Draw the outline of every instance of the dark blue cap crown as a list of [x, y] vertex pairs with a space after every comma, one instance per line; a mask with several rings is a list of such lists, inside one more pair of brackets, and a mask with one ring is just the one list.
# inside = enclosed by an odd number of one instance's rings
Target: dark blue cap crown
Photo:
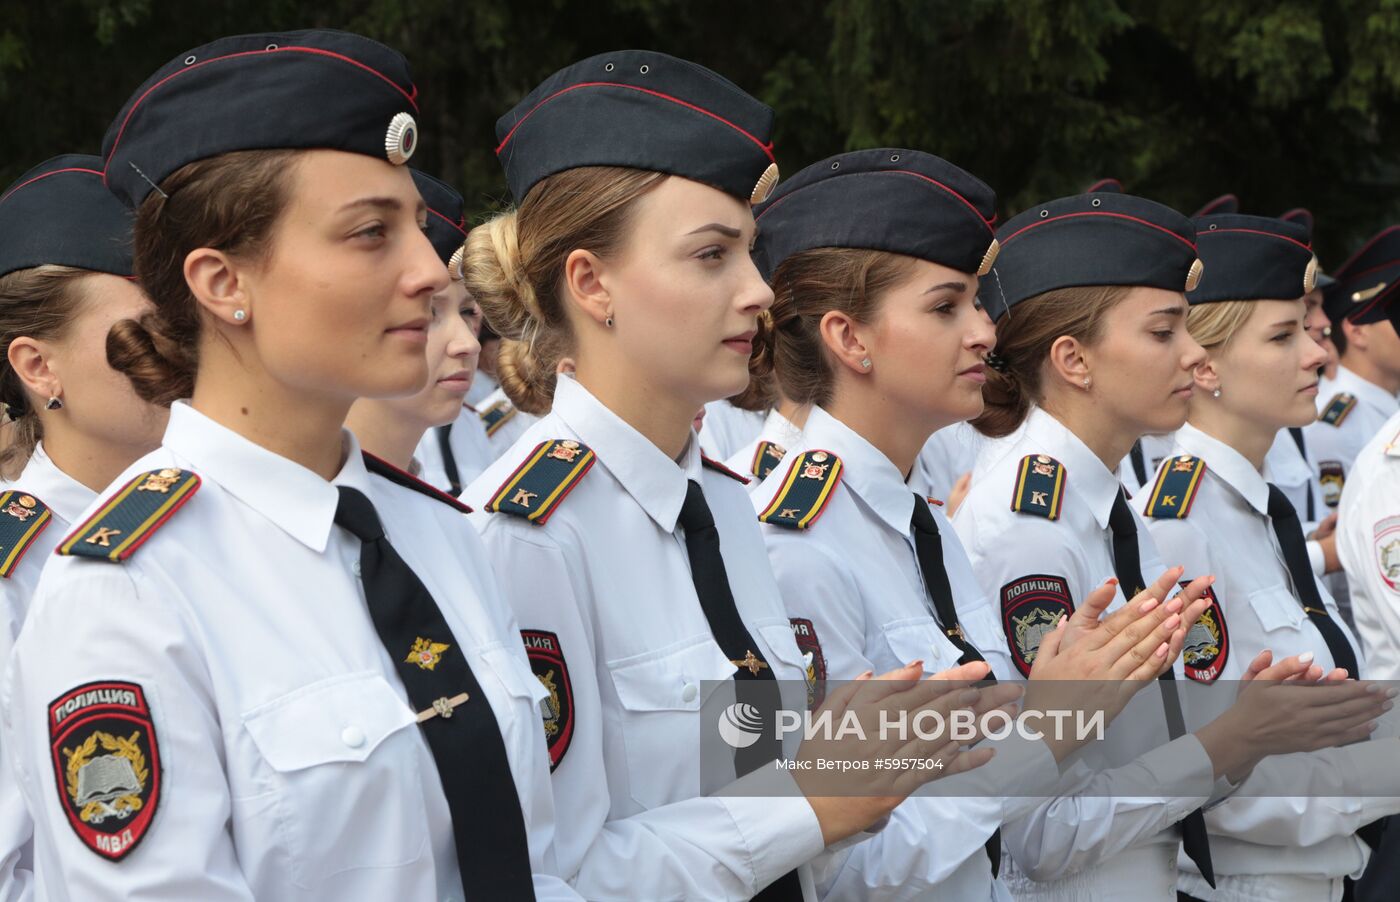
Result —
[[467, 235], [464, 217], [464, 200], [458, 192], [446, 183], [424, 172], [415, 169], [411, 171], [415, 184], [427, 207], [428, 212], [426, 234], [442, 261], [447, 265], [453, 278], [461, 278], [460, 269], [462, 247]]
[[0, 275], [41, 265], [60, 265], [128, 277], [132, 275], [131, 214], [102, 184], [101, 157], [72, 154], [53, 158], [29, 170], [0, 195]]
[[815, 248], [852, 248], [885, 251], [919, 258], [969, 274], [984, 275], [996, 258], [994, 191], [977, 178], [937, 156], [917, 151], [883, 148], [841, 154], [806, 167], [782, 185], [769, 200], [754, 211], [759, 230], [754, 256], [760, 271], [769, 279], [783, 261], [798, 253]]
[[1318, 270], [1316, 258], [1310, 246], [1310, 232], [1304, 224], [1272, 218], [1237, 214], [1221, 214], [1196, 218], [1196, 247], [1204, 266], [1204, 274], [1197, 288], [1187, 294], [1189, 304], [1242, 300], [1295, 300], [1310, 292], [1316, 284]]
[[1240, 206], [1239, 198], [1234, 193], [1228, 193], [1219, 196], [1209, 201], [1192, 215], [1193, 219], [1214, 214], [1239, 214]]
[[325, 148], [359, 153], [401, 164], [411, 157], [418, 142], [416, 92], [406, 60], [396, 51], [360, 35], [328, 30], [309, 30], [225, 37], [180, 55], [157, 71], [131, 96], [109, 128], [102, 144], [107, 186], [128, 206], [137, 207], [167, 176], [192, 162], [239, 150]]
[[668, 173], [708, 184], [745, 201], [762, 202], [777, 183], [778, 173], [771, 141], [773, 111], [713, 71], [688, 61], [651, 51], [627, 50], [601, 54], [568, 66], [548, 78], [496, 123], [497, 153], [517, 204], [541, 179], [569, 169], [591, 166], [618, 166]]
[[1094, 193], [1058, 199], [1028, 209], [1005, 223], [997, 234], [1002, 249], [989, 277], [983, 280], [980, 294], [984, 307], [995, 321], [1018, 303], [1055, 289], [1083, 286], [1146, 286], [1184, 293], [1197, 287], [1203, 269], [1196, 252], [1194, 224], [1179, 212], [1151, 200], [1120, 193]]
[[1400, 283], [1400, 225], [1392, 225], [1378, 233], [1332, 273], [1337, 282], [1326, 289], [1325, 302], [1329, 317], [1335, 322], [1343, 318], [1358, 324], [1379, 322], [1400, 312], [1400, 304], [1394, 303]]

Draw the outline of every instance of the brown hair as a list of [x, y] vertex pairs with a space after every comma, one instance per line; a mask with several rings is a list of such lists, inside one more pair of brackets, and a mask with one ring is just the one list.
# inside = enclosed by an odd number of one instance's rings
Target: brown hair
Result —
[[12, 272], [0, 278], [0, 344], [5, 356], [0, 365], [0, 398], [13, 425], [0, 457], [0, 471], [16, 477], [18, 467], [31, 456], [42, 435], [42, 427], [19, 377], [7, 361], [11, 343], [18, 337], [53, 340], [61, 339], [75, 319], [86, 296], [81, 284], [83, 279], [92, 274], [89, 270], [57, 265], [42, 265]]
[[1197, 343], [1208, 350], [1223, 346], [1229, 342], [1249, 318], [1254, 309], [1249, 301], [1223, 301], [1192, 306], [1188, 311], [1186, 322], [1188, 332]]
[[785, 396], [797, 404], [828, 404], [833, 389], [834, 369], [819, 328], [825, 313], [839, 310], [858, 322], [870, 322], [878, 311], [882, 295], [910, 274], [914, 258], [882, 251], [842, 248], [820, 248], [796, 253], [779, 265], [771, 280], [775, 298], [769, 317], [762, 317], [750, 371], [761, 378], [771, 371]]
[[163, 180], [159, 190], [152, 191], [138, 209], [134, 227], [134, 263], [136, 276], [155, 306], [155, 311], [116, 323], [108, 334], [106, 349], [110, 366], [126, 375], [142, 400], [164, 406], [193, 393], [201, 328], [201, 309], [184, 279], [184, 262], [190, 252], [199, 248], [212, 248], [229, 254], [256, 260], [266, 258], [274, 226], [289, 197], [289, 168], [300, 151], [279, 149], [231, 152], [186, 165]]
[[549, 176], [534, 187], [516, 209], [498, 215], [472, 230], [466, 240], [463, 267], [467, 289], [476, 298], [491, 329], [502, 337], [497, 364], [497, 379], [515, 406], [529, 413], [543, 414], [551, 407], [558, 362], [573, 350], [573, 337], [560, 296], [565, 259], [573, 250], [583, 249], [605, 258], [622, 247], [636, 200], [668, 177], [665, 173], [616, 167], [580, 167]]
[[999, 320], [996, 326], [995, 359], [1002, 362], [999, 368], [989, 367], [983, 392], [984, 412], [970, 423], [984, 435], [995, 438], [1010, 434], [1024, 421], [1032, 404], [1043, 398], [1042, 372], [1052, 345], [1061, 336], [1072, 337], [1085, 344], [1095, 343], [1101, 335], [1106, 314], [1133, 290], [1128, 286], [1077, 286], [1051, 290], [1019, 303]]

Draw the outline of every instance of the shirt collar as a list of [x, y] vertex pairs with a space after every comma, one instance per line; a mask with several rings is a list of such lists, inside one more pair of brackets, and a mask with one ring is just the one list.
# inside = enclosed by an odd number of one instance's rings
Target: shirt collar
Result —
[[799, 428], [774, 408], [768, 412], [759, 434], [762, 438], [774, 443], [786, 450], [796, 446], [802, 439], [803, 430]]
[[674, 533], [690, 480], [703, 485], [699, 441], [693, 430], [679, 462], [672, 460], [652, 442], [610, 410], [568, 373], [557, 376], [552, 412], [595, 453], [598, 464], [604, 467], [663, 530]]
[[327, 547], [339, 498], [337, 484], [355, 488], [371, 497], [368, 476], [358, 443], [352, 434], [342, 429], [345, 458], [341, 470], [331, 483], [314, 472], [251, 441], [190, 407], [186, 402], [172, 403], [170, 419], [162, 444], [189, 465], [190, 469], [258, 512], [302, 544], [321, 554]]
[[913, 511], [913, 493], [898, 470], [888, 457], [858, 433], [820, 407], [813, 407], [804, 427], [801, 445], [804, 449], [826, 450], [838, 456], [843, 463], [841, 481], [898, 534], [910, 534]]
[[71, 524], [98, 497], [96, 493], [61, 470], [46, 453], [41, 440], [17, 480], [10, 487], [35, 495], [61, 519]]
[[1188, 422], [1177, 432], [1173, 454], [1182, 453], [1201, 458], [1206, 462], [1207, 468], [1245, 500], [1252, 507], [1261, 514], [1267, 515], [1270, 489], [1264, 477], [1246, 458], [1230, 445], [1205, 433]]
[[1339, 365], [1332, 387], [1336, 391], [1345, 391], [1356, 395], [1360, 401], [1389, 415], [1400, 409], [1400, 400], [1384, 388], [1369, 381], [1343, 366]]
[[1118, 478], [1073, 432], [1054, 416], [1038, 407], [1033, 407], [1028, 416], [1022, 445], [1030, 450], [1037, 450], [1054, 458], [1065, 468], [1066, 487], [1085, 499], [1100, 528], [1108, 528], [1111, 511], [1116, 498], [1123, 488]]

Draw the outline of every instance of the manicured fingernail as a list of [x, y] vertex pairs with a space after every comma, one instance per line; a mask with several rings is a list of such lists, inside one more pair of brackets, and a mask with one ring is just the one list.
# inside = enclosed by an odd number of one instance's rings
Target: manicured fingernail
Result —
[[1386, 690], [1386, 697], [1391, 699], [1395, 698], [1400, 695], [1400, 691], [1394, 688], [1390, 688]]
[[915, 668], [922, 669], [924, 663], [922, 659], [918, 659], [913, 661], [912, 661], [905, 665], [906, 668], [911, 669]]
[[1163, 627], [1168, 630], [1174, 630], [1180, 624], [1181, 620], [1179, 614], [1173, 614], [1163, 622]]
[[1169, 651], [1169, 644], [1164, 642], [1158, 648], [1155, 653], [1155, 656], [1159, 658], [1165, 658]]
[[980, 697], [980, 692], [975, 689], [965, 689], [957, 697], [957, 703], [961, 705], [970, 705], [976, 702]]
[[1119, 580], [1115, 577], [1110, 577], [1105, 581], [1105, 585], [1116, 586], [1119, 584]]
[[1184, 606], [1184, 600], [1179, 594], [1168, 601], [1166, 605], [1167, 610], [1174, 613], [1182, 610]]
[[864, 680], [869, 679], [873, 677], [873, 670], [867, 670], [861, 674], [855, 679], [860, 680]]
[[1393, 701], [1386, 701], [1382, 707], [1382, 712], [1387, 712], [1393, 709], [1394, 705]]
[[1144, 614], [1153, 610], [1159, 603], [1156, 598], [1150, 598], [1145, 602], [1143, 603], [1140, 609], [1140, 613]]
[[1310, 651], [1304, 653], [1299, 656], [1299, 661], [1304, 664], [1310, 663], [1314, 657], [1314, 653]]

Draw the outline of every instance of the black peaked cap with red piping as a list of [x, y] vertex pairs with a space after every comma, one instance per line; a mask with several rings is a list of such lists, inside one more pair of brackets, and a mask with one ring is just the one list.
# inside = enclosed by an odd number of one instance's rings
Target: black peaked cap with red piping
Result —
[[162, 67], [133, 93], [109, 128], [102, 142], [106, 184], [126, 205], [135, 208], [168, 176], [189, 163], [234, 151], [264, 149], [334, 149], [369, 155], [401, 166], [417, 146], [417, 94], [406, 59], [395, 50], [356, 34], [329, 30], [306, 30], [225, 37], [181, 54]]
[[1235, 300], [1296, 300], [1311, 291], [1317, 284], [1317, 261], [1310, 244], [1310, 230], [1302, 223], [1273, 218], [1238, 214], [1218, 214], [1196, 218], [1196, 247], [1205, 268], [1199, 286], [1187, 295], [1190, 305]]
[[892, 252], [925, 260], [968, 274], [985, 274], [996, 257], [994, 193], [986, 184], [958, 167], [934, 155], [913, 150], [884, 148], [844, 153], [808, 166], [781, 185], [768, 201], [754, 210], [759, 232], [753, 259], [768, 280], [783, 261], [798, 253], [817, 248], [851, 248]]
[[461, 249], [467, 235], [464, 217], [464, 200], [460, 193], [442, 180], [416, 169], [410, 169], [416, 186], [428, 209], [425, 232], [443, 263], [450, 263]]
[[1324, 296], [1324, 307], [1334, 324], [1344, 318], [1358, 325], [1380, 322], [1389, 317], [1393, 324], [1400, 320], [1400, 303], [1395, 302], [1400, 295], [1400, 225], [1391, 225], [1375, 235], [1345, 262], [1332, 273], [1337, 282], [1326, 289]]
[[762, 202], [778, 180], [772, 144], [773, 111], [722, 76], [694, 63], [652, 51], [625, 50], [601, 54], [569, 66], [550, 76], [496, 123], [497, 153], [516, 203], [520, 203], [540, 180], [566, 170], [590, 166], [615, 166], [669, 173], [713, 186], [746, 202]]
[[0, 276], [41, 265], [59, 265], [127, 277], [132, 275], [131, 214], [103, 185], [101, 175], [102, 161], [98, 156], [70, 154], [55, 157], [27, 171], [0, 195]]
[[1081, 286], [1145, 286], [1180, 292], [1195, 289], [1203, 269], [1196, 252], [1194, 223], [1184, 215], [1157, 202], [1122, 193], [1096, 193], [1065, 197], [1032, 207], [1007, 221], [996, 233], [1002, 249], [989, 275], [983, 279], [980, 296], [989, 315], [997, 321], [1018, 303], [1056, 289]]

